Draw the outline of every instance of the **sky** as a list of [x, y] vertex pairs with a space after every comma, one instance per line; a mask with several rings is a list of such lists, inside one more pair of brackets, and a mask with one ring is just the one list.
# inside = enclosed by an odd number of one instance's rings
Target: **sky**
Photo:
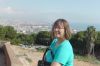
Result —
[[100, 26], [99, 28], [100, 24], [100, 0], [0, 0], [0, 19], [3, 20], [19, 20], [19, 21], [21, 20], [29, 23], [38, 24], [53, 24], [55, 20], [59, 19], [60, 18], [66, 19], [68, 21], [72, 28], [80, 30], [84, 30], [88, 27], [86, 26], [90, 26], [92, 25], [96, 27], [96, 29], [100, 31]]

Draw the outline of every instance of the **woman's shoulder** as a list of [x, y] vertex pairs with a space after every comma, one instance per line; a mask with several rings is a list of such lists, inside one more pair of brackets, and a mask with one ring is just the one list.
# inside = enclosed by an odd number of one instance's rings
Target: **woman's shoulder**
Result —
[[62, 45], [66, 45], [70, 44], [69, 40], [67, 40], [65, 39], [62, 43]]
[[54, 38], [52, 42], [51, 43], [50, 47], [54, 46], [56, 44], [57, 40], [57, 38]]
[[[73, 49], [69, 41], [70, 40], [66, 40], [58, 47], [58, 51], [64, 52], [70, 53], [68, 54], [73, 54]], [[68, 51], [69, 52], [67, 52], [67, 51]]]
[[60, 47], [63, 48], [68, 48], [66, 49], [71, 48], [72, 48], [71, 43], [70, 44], [69, 40], [64, 40]]

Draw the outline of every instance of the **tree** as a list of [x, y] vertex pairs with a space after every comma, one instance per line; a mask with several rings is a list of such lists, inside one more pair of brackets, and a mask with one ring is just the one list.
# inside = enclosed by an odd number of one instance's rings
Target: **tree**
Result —
[[46, 31], [40, 31], [37, 35], [36, 39], [36, 43], [42, 45], [49, 45], [51, 41], [51, 37], [50, 32]]
[[88, 27], [87, 28], [87, 29], [85, 33], [86, 38], [85, 36], [86, 43], [86, 47], [88, 56], [92, 54], [93, 56], [94, 54], [94, 48], [95, 44], [94, 43], [97, 38], [96, 29], [94, 26], [90, 26]]
[[36, 39], [36, 34], [34, 33], [33, 32], [30, 36], [32, 44], [34, 44]]
[[16, 39], [18, 39], [17, 42], [20, 41], [21, 44], [27, 45], [30, 46], [28, 45], [33, 45], [35, 41], [36, 34], [32, 33], [33, 34], [28, 34], [18, 33]]
[[4, 27], [5, 35], [5, 39], [7, 40], [11, 40], [15, 38], [17, 34], [16, 31], [17, 30], [13, 30], [15, 29], [11, 26], [6, 26]]
[[22, 33], [18, 33], [16, 38], [20, 40], [21, 42], [21, 44], [27, 44], [27, 40], [25, 39], [27, 39], [27, 35]]
[[15, 38], [11, 40], [11, 44], [16, 45], [17, 45], [21, 44], [21, 40], [16, 38]]
[[5, 36], [5, 33], [4, 28], [1, 24], [0, 26], [0, 39], [3, 40], [4, 40]]
[[97, 38], [95, 42], [96, 44], [100, 45], [100, 31], [98, 31], [97, 34]]
[[71, 39], [72, 40], [70, 40], [72, 45], [74, 49], [74, 52], [79, 54], [83, 54], [81, 55], [85, 54], [85, 40], [84, 42], [85, 34], [84, 36], [85, 31], [79, 31], [81, 32], [77, 32], [77, 34], [74, 34]]

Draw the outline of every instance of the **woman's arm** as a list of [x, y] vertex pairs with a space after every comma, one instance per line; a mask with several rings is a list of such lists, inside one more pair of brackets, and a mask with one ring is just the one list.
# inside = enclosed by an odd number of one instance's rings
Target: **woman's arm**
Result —
[[61, 64], [57, 62], [53, 62], [52, 61], [51, 66], [61, 66]]

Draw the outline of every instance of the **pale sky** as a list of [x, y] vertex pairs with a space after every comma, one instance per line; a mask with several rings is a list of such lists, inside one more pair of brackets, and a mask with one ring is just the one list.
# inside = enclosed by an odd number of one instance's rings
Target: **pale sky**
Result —
[[[0, 0], [0, 19], [11, 19], [28, 20], [33, 22], [40, 23], [40, 22], [49, 24], [53, 23], [56, 19], [61, 18], [63, 18], [69, 21], [72, 26], [72, 27], [79, 28], [83, 28], [87, 26], [89, 25], [93, 25], [99, 30], [100, 30], [100, 26], [99, 28], [100, 22], [100, 0]], [[85, 24], [86, 26], [84, 26]]]

